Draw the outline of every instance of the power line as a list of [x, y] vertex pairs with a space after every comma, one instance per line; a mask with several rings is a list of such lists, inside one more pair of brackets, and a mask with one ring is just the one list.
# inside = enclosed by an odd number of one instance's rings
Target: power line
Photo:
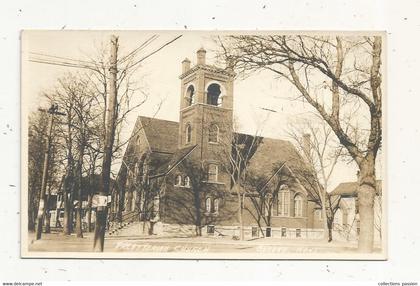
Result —
[[158, 35], [152, 35], [151, 37], [141, 44], [138, 48], [134, 49], [134, 50], [125, 56], [121, 58], [121, 59], [117, 62], [122, 63], [132, 56], [133, 56], [139, 51], [143, 48], [147, 46], [159, 37]]
[[[47, 57], [60, 59], [64, 59], [67, 61], [61, 61], [49, 59], [35, 58], [29, 59], [29, 61], [37, 63], [68, 67], [89, 69], [98, 72], [100, 72], [96, 66], [93, 66], [97, 63], [93, 62], [73, 59], [66, 57], [54, 56], [36, 52], [29, 52], [32, 54], [39, 55]], [[128, 66], [126, 69], [127, 70], [137, 65], [148, 58], [161, 50], [181, 37], [183, 36], [178, 34], [178, 36], [169, 41], [134, 63]], [[159, 37], [157, 35], [153, 35], [143, 43], [137, 48], [121, 59], [121, 63], [134, 55], [140, 50], [151, 43]], [[74, 61], [75, 63], [69, 61]]]
[[53, 58], [68, 60], [77, 62], [81, 62], [89, 64], [97, 64], [94, 62], [90, 61], [78, 60], [66, 57], [57, 56], [53, 55], [43, 54], [45, 53], [33, 52], [28, 52], [31, 54]]
[[33, 59], [29, 59], [29, 61], [37, 63], [46, 64], [52, 65], [69, 67], [80, 68], [90, 69], [91, 70], [99, 72], [97, 71], [99, 70], [95, 67], [93, 66], [78, 64], [69, 62], [60, 61], [56, 61], [37, 58], [31, 58]]
[[182, 37], [182, 35], [178, 35], [178, 36], [171, 40], [166, 43], [157, 49], [145, 56], [139, 60], [128, 67], [127, 68], [127, 69], [131, 68], [136, 65], [140, 63], [148, 58], [161, 50], [168, 45], [175, 41], [181, 37]]

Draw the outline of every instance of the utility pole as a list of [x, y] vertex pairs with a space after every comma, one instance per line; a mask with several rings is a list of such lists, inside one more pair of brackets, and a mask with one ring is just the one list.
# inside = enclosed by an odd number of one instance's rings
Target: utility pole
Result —
[[49, 203], [46, 199], [46, 191], [48, 180], [48, 173], [50, 153], [51, 146], [52, 132], [54, 121], [54, 115], [66, 115], [63, 113], [58, 112], [58, 104], [52, 104], [50, 108], [46, 111], [41, 109], [39, 110], [49, 113], [49, 120], [47, 130], [47, 139], [45, 152], [44, 159], [42, 180], [41, 187], [39, 195], [39, 204], [37, 216], [36, 229], [36, 240], [41, 239], [44, 217], [45, 217], [46, 203]]
[[105, 123], [104, 153], [102, 167], [102, 183], [99, 192], [95, 226], [93, 250], [97, 252], [103, 252], [104, 248], [104, 241], [107, 222], [107, 200], [110, 188], [110, 176], [112, 155], [115, 132], [117, 94], [117, 63], [118, 39], [115, 35], [111, 35], [111, 42], [110, 66], [109, 70], [110, 74], [109, 87], [109, 92], [106, 100]]

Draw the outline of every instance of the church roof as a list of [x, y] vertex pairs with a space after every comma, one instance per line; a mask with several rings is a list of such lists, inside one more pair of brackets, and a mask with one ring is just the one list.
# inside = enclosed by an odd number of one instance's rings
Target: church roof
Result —
[[[338, 195], [342, 197], [355, 197], [357, 196], [358, 182], [343, 182], [338, 185], [330, 194], [333, 195]], [[377, 192], [382, 195], [382, 183], [381, 179], [376, 181]]]
[[254, 144], [256, 147], [251, 152], [248, 169], [259, 174], [261, 174], [268, 180], [282, 168], [281, 175], [284, 179], [293, 179], [297, 185], [303, 187], [310, 196], [312, 200], [316, 200], [317, 196], [315, 193], [315, 185], [317, 182], [305, 161], [300, 155], [294, 146], [290, 141], [263, 137], [256, 137], [249, 135], [238, 133], [236, 133], [236, 140], [241, 143], [250, 144]]
[[[256, 146], [251, 153], [249, 164], [249, 169], [258, 172], [263, 172], [268, 178], [277, 171], [282, 164], [286, 163], [288, 169], [292, 171], [294, 176], [299, 177], [307, 176], [307, 172], [303, 173], [302, 170], [307, 170], [305, 163], [291, 142], [284, 140], [261, 137], [256, 137], [241, 133], [235, 133], [236, 140], [241, 144]], [[139, 117], [151, 149], [153, 153], [166, 153], [168, 154], [154, 155], [154, 160], [158, 166], [154, 173], [157, 175], [165, 172], [190, 153], [195, 146], [178, 149], [178, 134], [179, 123], [177, 122], [141, 116]], [[305, 189], [310, 188], [303, 179], [299, 181]]]
[[151, 177], [157, 177], [165, 175], [170, 172], [181, 162], [195, 149], [197, 145], [193, 145], [195, 146], [190, 146], [183, 148], [178, 149], [175, 153], [170, 156], [167, 157], [167, 160], [160, 162], [159, 166], [158, 167], [155, 171], [153, 176]]
[[148, 141], [152, 152], [174, 153], [177, 151], [178, 143], [178, 128], [179, 124], [178, 122], [159, 119], [141, 116], [139, 116], [140, 121], [143, 128]]

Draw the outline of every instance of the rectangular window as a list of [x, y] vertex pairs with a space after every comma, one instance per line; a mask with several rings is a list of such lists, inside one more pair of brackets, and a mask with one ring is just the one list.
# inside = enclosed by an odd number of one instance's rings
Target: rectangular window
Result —
[[252, 227], [252, 235], [253, 239], [254, 237], [258, 237], [258, 227]]
[[282, 237], [286, 237], [287, 236], [286, 229], [287, 228], [281, 228], [281, 235]]
[[272, 231], [271, 227], [267, 227], [266, 230], [266, 237], [271, 237], [272, 235]]
[[215, 164], [209, 164], [208, 167], [208, 181], [213, 182], [217, 182], [218, 180], [218, 166]]
[[299, 238], [301, 237], [301, 229], [296, 229], [296, 237]]
[[207, 228], [207, 234], [214, 234], [215, 232], [215, 226], [213, 225], [208, 225]]

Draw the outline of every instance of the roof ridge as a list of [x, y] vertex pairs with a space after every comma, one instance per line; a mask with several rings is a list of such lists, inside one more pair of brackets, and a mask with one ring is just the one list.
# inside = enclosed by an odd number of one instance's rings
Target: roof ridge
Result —
[[235, 134], [247, 136], [255, 137], [255, 136], [260, 138], [264, 140], [279, 141], [285, 142], [293, 145], [293, 144], [290, 140], [286, 139], [275, 138], [263, 136], [258, 135], [254, 135], [246, 133], [238, 132], [232, 132]]
[[158, 118], [155, 117], [151, 117], [140, 115], [137, 117], [141, 119], [153, 120], [157, 120], [169, 122], [179, 124], [179, 123], [180, 122], [171, 120]]

